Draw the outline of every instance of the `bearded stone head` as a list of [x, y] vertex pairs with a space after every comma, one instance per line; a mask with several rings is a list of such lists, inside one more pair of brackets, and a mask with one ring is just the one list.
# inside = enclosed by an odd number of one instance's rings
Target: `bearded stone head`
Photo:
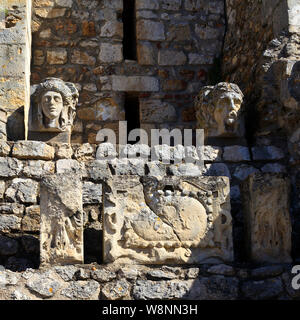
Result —
[[197, 121], [197, 128], [204, 129], [206, 137], [242, 137], [244, 134], [244, 125], [242, 117], [242, 110], [243, 94], [237, 85], [231, 83], [221, 82], [214, 86], [206, 86], [201, 89], [195, 101], [195, 106]]

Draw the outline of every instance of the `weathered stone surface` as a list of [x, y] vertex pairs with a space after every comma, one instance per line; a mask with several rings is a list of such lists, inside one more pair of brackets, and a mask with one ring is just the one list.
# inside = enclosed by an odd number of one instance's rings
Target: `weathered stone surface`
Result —
[[221, 265], [216, 265], [209, 268], [207, 271], [208, 272], [212, 274], [217, 274], [229, 276], [233, 276], [235, 273], [235, 272], [234, 268], [228, 265], [220, 264]]
[[47, 63], [51, 65], [56, 64], [65, 64], [67, 61], [67, 50], [65, 49], [52, 49], [47, 51]]
[[209, 161], [218, 162], [222, 160], [222, 155], [223, 151], [221, 147], [206, 145], [202, 148], [203, 150], [202, 152], [203, 156], [203, 160], [205, 161]]
[[209, 164], [205, 165], [205, 167], [204, 174], [210, 176], [226, 176], [231, 179], [231, 175], [227, 165], [223, 163], [211, 163], [213, 164]]
[[157, 78], [149, 76], [111, 76], [112, 85], [112, 89], [115, 91], [131, 91], [135, 92], [137, 91], [154, 92], [159, 91], [159, 83], [157, 79]]
[[233, 176], [242, 181], [246, 179], [250, 174], [255, 173], [260, 171], [256, 168], [252, 166], [244, 164], [243, 164], [239, 166], [235, 169]]
[[273, 279], [269, 279], [258, 281], [254, 281], [244, 282], [241, 287], [242, 292], [246, 298], [256, 300], [269, 299], [273, 299], [277, 297], [283, 290], [282, 280], [279, 278], [271, 278]]
[[78, 269], [76, 266], [71, 265], [69, 266], [58, 266], [54, 267], [55, 272], [65, 281], [69, 281], [74, 280], [75, 273], [79, 270]]
[[0, 157], [0, 177], [6, 177], [4, 178], [11, 177], [15, 177], [19, 175], [22, 171], [23, 167], [23, 163], [20, 160], [12, 158], [4, 157]]
[[280, 263], [278, 262], [286, 263], [291, 262], [291, 223], [289, 209], [289, 197], [290, 183], [288, 178], [281, 174], [271, 173], [254, 173], [248, 177], [248, 179], [242, 183], [243, 210], [245, 219], [248, 257], [253, 261], [262, 263], [265, 262]]
[[86, 65], [95, 65], [96, 61], [96, 58], [92, 56], [88, 55], [88, 53], [78, 50], [74, 50], [71, 57], [71, 62], [75, 64]]
[[0, 217], [0, 231], [7, 232], [15, 230], [20, 230], [21, 226], [21, 218], [14, 215], [1, 214]]
[[5, 193], [5, 196], [8, 201], [18, 202], [25, 203], [36, 203], [39, 190], [39, 183], [31, 179], [25, 178], [16, 178], [14, 179], [13, 179], [11, 184], [7, 189]]
[[0, 212], [3, 213], [10, 213], [21, 216], [23, 214], [24, 210], [24, 205], [17, 203], [4, 203], [0, 204]]
[[239, 282], [237, 278], [231, 277], [225, 277], [221, 275], [215, 275], [217, 276], [202, 277], [198, 280], [194, 281], [193, 285], [190, 291], [187, 296], [188, 299], [199, 300], [234, 300], [238, 298], [239, 290]]
[[41, 229], [40, 233], [41, 241], [40, 249], [41, 253], [40, 259], [42, 264], [60, 264], [83, 263], [83, 219], [82, 196], [82, 186], [81, 179], [75, 174], [67, 173], [69, 174], [60, 174], [44, 177], [41, 182], [41, 193], [40, 197], [41, 217]]
[[95, 158], [95, 151], [94, 147], [90, 144], [89, 143], [85, 143], [79, 146], [79, 147], [75, 149], [74, 153], [74, 157], [78, 160], [80, 161], [85, 160], [91, 160]]
[[133, 295], [134, 299], [141, 300], [147, 300], [152, 299], [156, 300], [175, 299], [183, 299], [187, 297], [191, 287], [193, 286], [193, 280], [183, 281], [178, 281], [174, 280], [168, 281], [158, 281], [142, 280], [138, 280], [135, 285], [133, 289]]
[[[141, 183], [138, 178], [129, 176], [123, 177], [117, 176], [108, 181], [109, 191], [105, 186], [104, 201], [104, 262], [128, 263], [133, 261], [139, 264], [186, 263], [203, 263], [229, 261], [233, 260], [232, 249], [231, 220], [229, 196], [229, 180], [224, 177], [204, 177], [200, 178], [182, 177], [171, 177], [160, 180], [152, 177], [143, 177]], [[218, 198], [213, 196], [214, 192], [218, 192]], [[220, 246], [215, 245], [220, 242]]]
[[11, 295], [11, 299], [14, 300], [33, 300], [25, 294], [19, 291], [20, 290], [15, 290]]
[[18, 141], [13, 145], [12, 152], [13, 157], [15, 157], [19, 159], [25, 159], [46, 160], [50, 160], [54, 159], [54, 155], [55, 151], [53, 147], [50, 146], [43, 142], [37, 141]]
[[147, 40], [156, 41], [165, 40], [164, 27], [163, 23], [150, 20], [139, 20], [137, 23], [136, 27], [137, 37], [138, 40]]
[[252, 147], [253, 160], [279, 160], [283, 158], [285, 156], [282, 150], [276, 147], [272, 146], [260, 146], [258, 147]]
[[100, 46], [99, 61], [102, 63], [119, 63], [123, 61], [122, 46], [121, 44], [102, 43]]
[[225, 161], [234, 162], [249, 161], [251, 160], [250, 157], [249, 149], [247, 147], [239, 146], [229, 146], [224, 148], [223, 158]]
[[109, 161], [109, 165], [113, 168], [114, 174], [119, 175], [137, 175], [141, 176], [145, 175], [145, 164], [144, 160], [138, 159], [126, 159], [128, 158], [120, 159], [117, 158]]
[[130, 296], [130, 283], [123, 279], [115, 282], [111, 282], [104, 285], [101, 291], [102, 296], [104, 299], [111, 300], [119, 300], [123, 299], [128, 300]]
[[90, 280], [86, 281], [70, 281], [69, 286], [61, 291], [61, 295], [73, 300], [98, 300], [99, 293], [100, 289], [100, 286], [98, 282], [94, 280]]
[[97, 204], [102, 203], [102, 184], [96, 184], [92, 182], [84, 182], [83, 185], [83, 204]]
[[38, 273], [35, 274], [27, 280], [26, 287], [35, 294], [42, 297], [43, 298], [50, 298], [54, 296], [56, 292], [60, 289], [61, 285], [59, 281], [56, 280], [51, 272], [48, 271], [40, 274]]
[[206, 137], [243, 137], [244, 133], [244, 121], [242, 115], [242, 110], [243, 94], [237, 85], [230, 83], [222, 82], [214, 86], [207, 86], [202, 88], [195, 100], [194, 107], [196, 111], [197, 122], [197, 127], [204, 130]]
[[112, 280], [116, 278], [116, 274], [114, 272], [104, 269], [100, 268], [102, 269], [98, 269], [91, 272], [91, 278], [99, 282], [107, 282]]
[[74, 173], [80, 176], [85, 176], [85, 166], [83, 162], [80, 162], [74, 159], [61, 159], [56, 161], [56, 170], [58, 174], [69, 173]]
[[87, 163], [86, 162], [86, 166], [87, 176], [91, 179], [95, 181], [102, 180], [111, 176], [111, 173], [108, 167], [108, 165], [107, 161], [95, 160]]
[[45, 175], [52, 174], [55, 172], [55, 162], [51, 161], [35, 160], [28, 160], [27, 164], [25, 164], [23, 171], [24, 175], [30, 178], [40, 178]]
[[26, 208], [26, 212], [23, 218], [22, 217], [21, 227], [22, 231], [28, 231], [32, 232], [35, 231], [35, 232], [39, 231], [40, 227], [40, 207], [41, 206], [35, 205], [31, 206]]
[[71, 159], [73, 154], [73, 150], [71, 146], [69, 144], [65, 143], [59, 145], [57, 150], [55, 154], [58, 159]]
[[275, 266], [270, 266], [262, 267], [251, 270], [251, 275], [252, 277], [257, 279], [261, 278], [274, 277], [279, 275], [283, 273], [284, 270], [282, 266], [280, 265], [273, 265]]
[[183, 65], [186, 63], [187, 59], [186, 55], [182, 51], [166, 50], [160, 50], [158, 56], [158, 64], [162, 66], [179, 65]]
[[141, 116], [143, 120], [143, 122], [148, 123], [146, 122], [153, 123], [159, 123], [172, 122], [177, 120], [177, 116], [176, 111], [173, 105], [169, 103], [160, 101], [161, 100], [148, 100], [150, 99], [143, 101], [140, 103], [140, 108]]
[[0, 141], [0, 156], [8, 156], [10, 152], [11, 148], [9, 144], [8, 143], [4, 141]]
[[177, 275], [173, 273], [161, 270], [152, 270], [148, 272], [147, 273], [146, 275], [149, 280], [171, 280], [177, 278]]

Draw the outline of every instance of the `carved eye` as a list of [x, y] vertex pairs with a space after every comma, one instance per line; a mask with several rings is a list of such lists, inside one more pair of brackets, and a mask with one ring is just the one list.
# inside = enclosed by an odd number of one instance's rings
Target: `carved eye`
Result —
[[54, 98], [55, 102], [60, 102], [61, 100], [59, 96], [57, 96]]

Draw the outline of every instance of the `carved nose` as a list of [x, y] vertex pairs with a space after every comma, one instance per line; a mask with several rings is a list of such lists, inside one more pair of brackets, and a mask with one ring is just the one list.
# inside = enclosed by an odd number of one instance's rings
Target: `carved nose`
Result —
[[235, 105], [233, 100], [230, 100], [230, 110], [234, 110], [235, 109]]

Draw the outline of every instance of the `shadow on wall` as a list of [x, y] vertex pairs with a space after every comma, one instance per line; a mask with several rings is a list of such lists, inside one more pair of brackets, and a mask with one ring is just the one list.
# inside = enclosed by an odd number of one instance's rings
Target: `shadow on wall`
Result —
[[39, 240], [38, 236], [29, 235], [17, 236], [6, 236], [0, 235], [0, 265], [2, 265], [7, 269], [19, 272], [24, 271], [28, 268], [38, 269], [39, 265], [40, 255]]
[[8, 116], [7, 123], [7, 140], [10, 141], [24, 140], [25, 138], [24, 114], [24, 107], [21, 107], [15, 111], [10, 115]]

